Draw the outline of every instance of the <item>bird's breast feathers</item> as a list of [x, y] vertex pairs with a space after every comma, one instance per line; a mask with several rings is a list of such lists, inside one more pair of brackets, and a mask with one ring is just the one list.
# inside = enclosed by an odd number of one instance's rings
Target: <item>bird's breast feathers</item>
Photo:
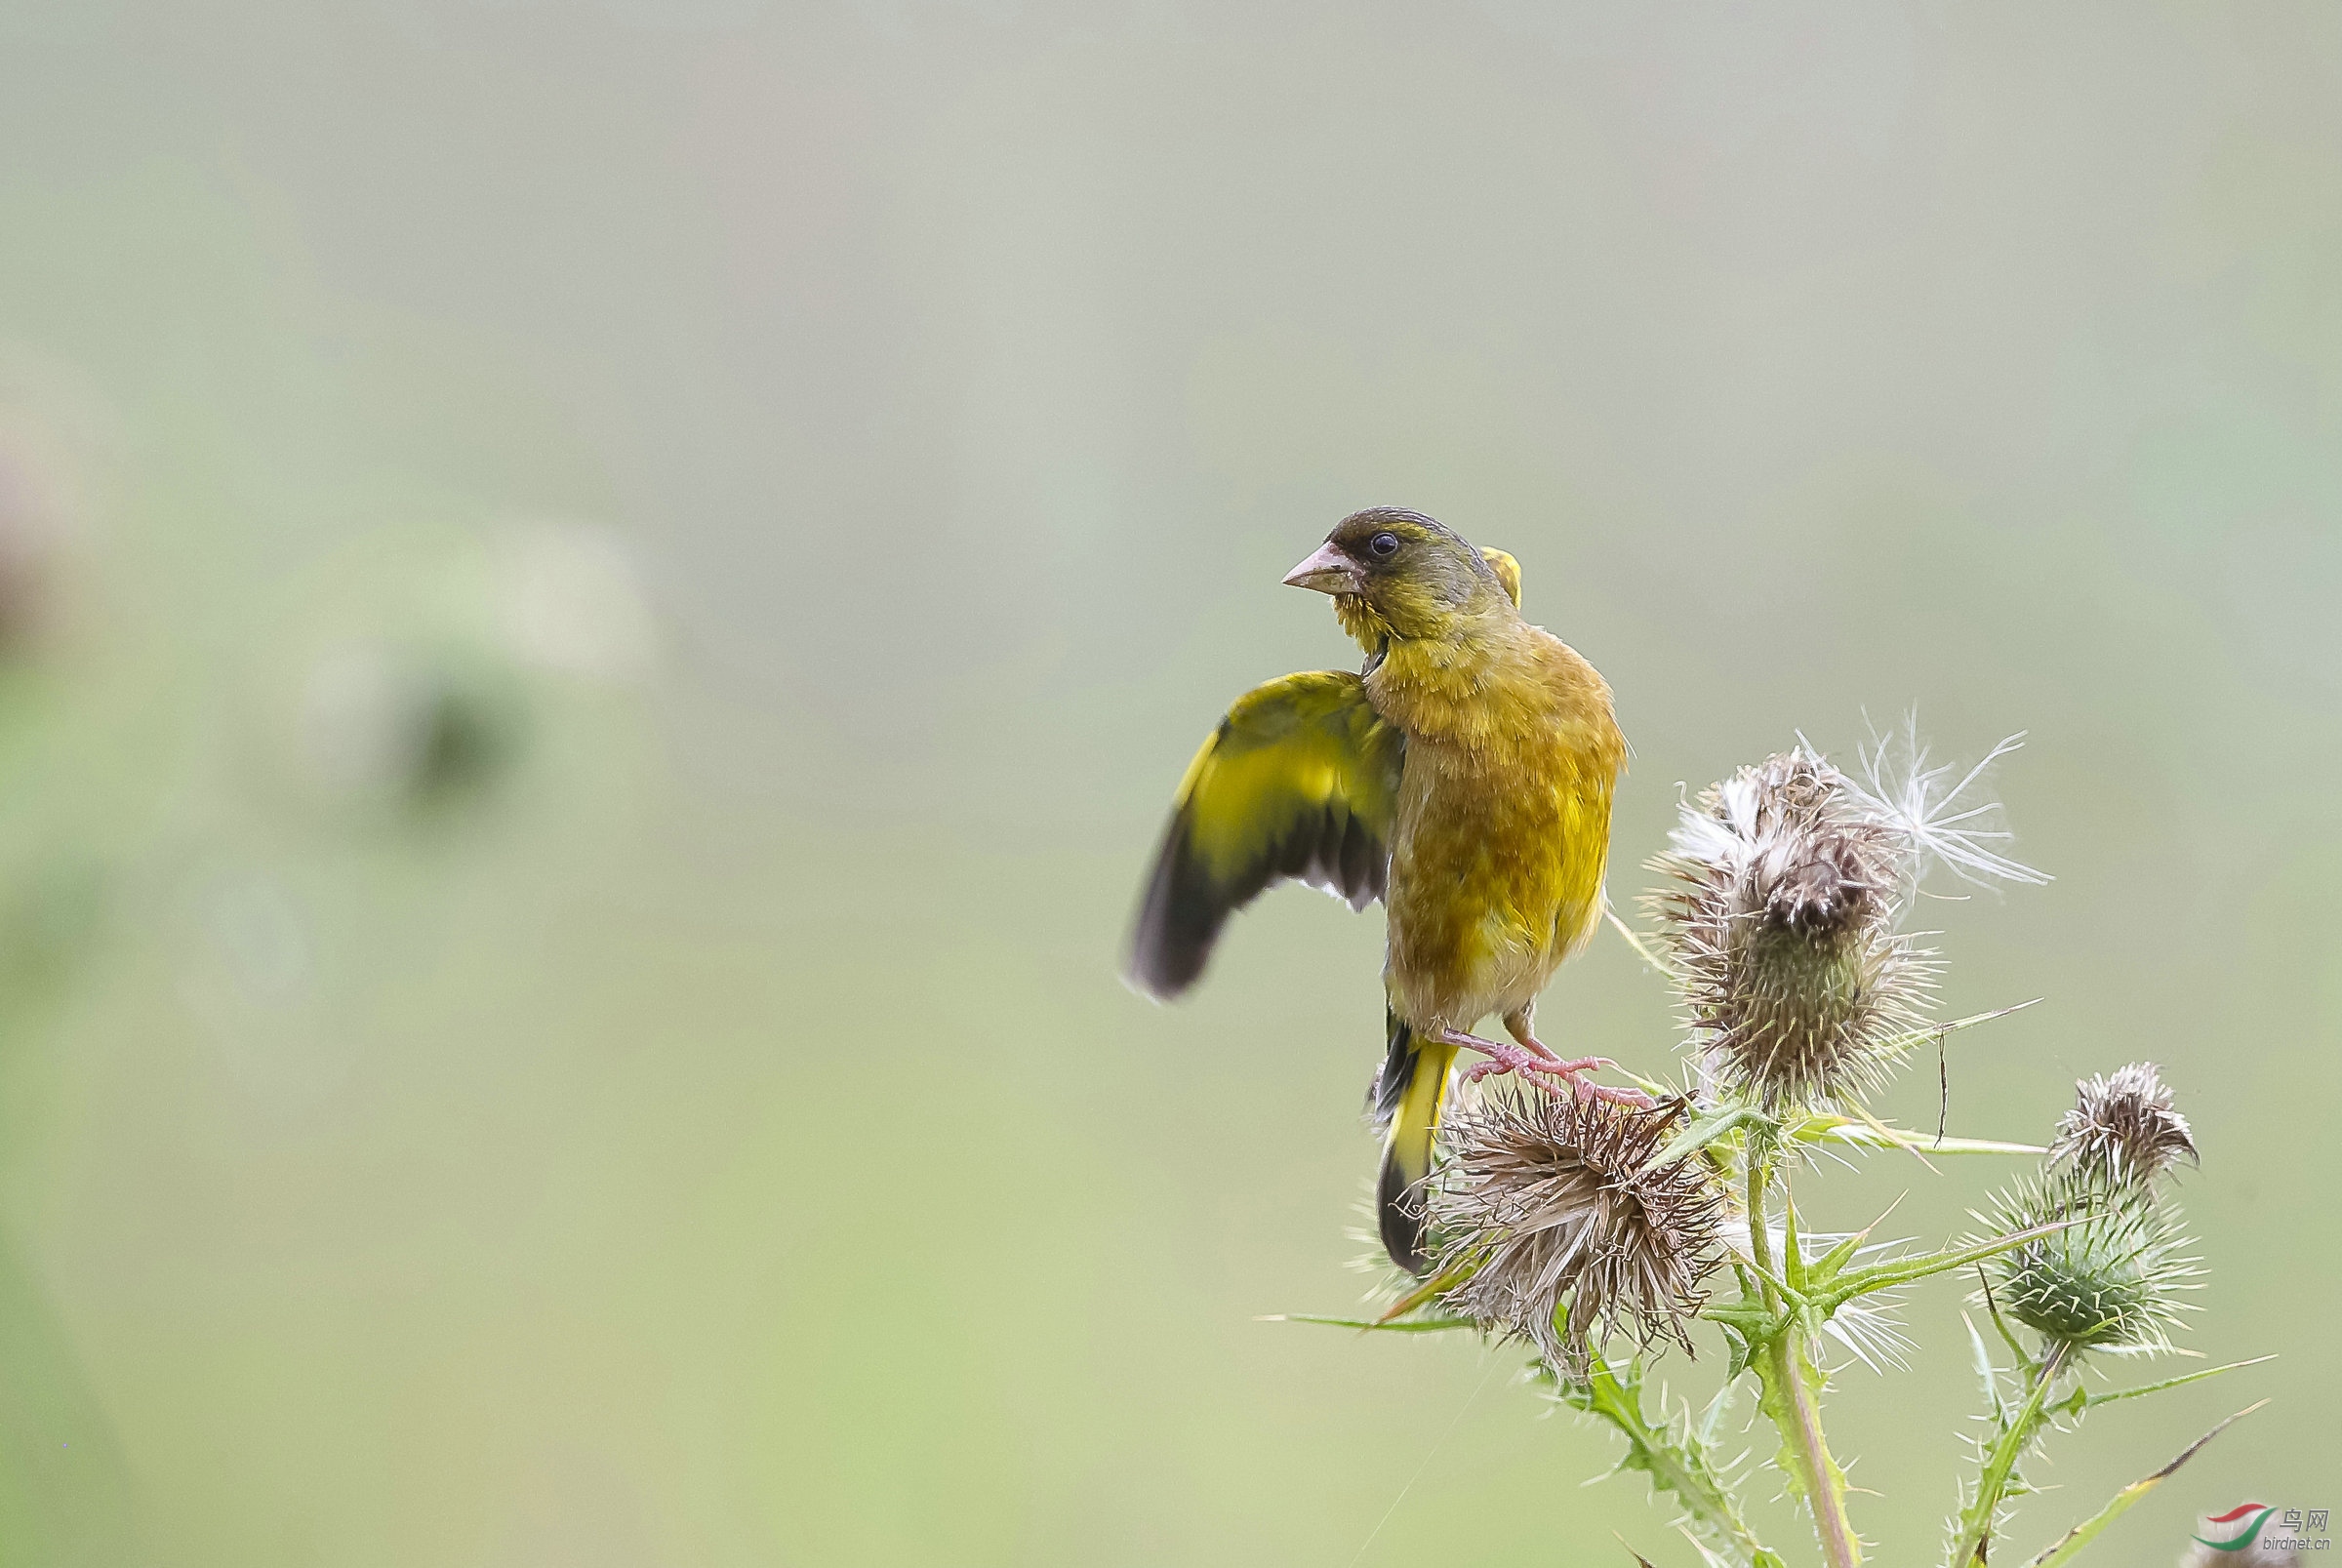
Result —
[[1385, 711], [1434, 721], [1428, 732], [1409, 727], [1390, 874], [1389, 972], [1394, 1000], [1415, 1020], [1467, 1027], [1477, 1018], [1532, 1000], [1561, 960], [1588, 939], [1598, 922], [1613, 791], [1624, 761], [1624, 744], [1611, 714], [1607, 689], [1577, 655], [1540, 631], [1537, 636], [1562, 657], [1483, 663], [1475, 689], [1453, 689], [1438, 681], [1417, 682]]

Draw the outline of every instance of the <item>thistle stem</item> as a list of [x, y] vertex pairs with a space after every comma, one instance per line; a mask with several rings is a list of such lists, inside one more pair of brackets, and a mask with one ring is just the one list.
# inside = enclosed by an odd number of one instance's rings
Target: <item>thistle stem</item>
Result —
[[1751, 1252], [1758, 1267], [1764, 1300], [1769, 1308], [1780, 1305], [1768, 1279], [1774, 1272], [1766, 1211], [1766, 1191], [1769, 1175], [1769, 1152], [1757, 1146], [1756, 1140], [1751, 1140], [1747, 1154], [1746, 1186], [1746, 1203]]
[[2032, 1370], [2025, 1399], [2014, 1412], [1988, 1456], [1973, 1499], [1959, 1515], [1958, 1536], [1949, 1560], [1953, 1568], [1971, 1568], [1985, 1562], [1988, 1545], [2016, 1464], [2046, 1419], [2045, 1403], [2051, 1387], [2066, 1363], [2070, 1347], [2061, 1341]]
[[1843, 1474], [1828, 1450], [1802, 1335], [1796, 1328], [1786, 1328], [1767, 1345], [1761, 1368], [1765, 1390], [1764, 1408], [1781, 1434], [1794, 1478], [1811, 1508], [1817, 1540], [1829, 1568], [1857, 1568], [1861, 1561], [1860, 1545], [1846, 1513]]
[[[1781, 1435], [1785, 1465], [1811, 1510], [1817, 1539], [1829, 1568], [1857, 1568], [1861, 1561], [1860, 1544], [1846, 1514], [1843, 1473], [1829, 1452], [1821, 1421], [1814, 1371], [1805, 1347], [1803, 1328], [1794, 1317], [1775, 1332], [1758, 1357], [1757, 1368], [1764, 1389], [1762, 1408]], [[1771, 1151], [1753, 1139], [1748, 1149], [1747, 1199], [1752, 1254], [1764, 1276], [1774, 1272], [1766, 1203]], [[1762, 1287], [1768, 1306], [1775, 1306], [1778, 1294], [1767, 1280]]]

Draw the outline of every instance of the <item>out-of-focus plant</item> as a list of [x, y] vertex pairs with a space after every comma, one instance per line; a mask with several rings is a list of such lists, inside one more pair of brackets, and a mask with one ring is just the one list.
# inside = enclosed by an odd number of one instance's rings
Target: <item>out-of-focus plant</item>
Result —
[[412, 825], [460, 820], [507, 791], [566, 698], [586, 694], [630, 694], [649, 677], [657, 660], [657, 623], [627, 551], [615, 536], [591, 526], [539, 521], [509, 524], [424, 557], [402, 574], [369, 573], [356, 592], [304, 607], [316, 630], [257, 679], [260, 752], [299, 795], [352, 821], [373, 818]]
[[[1999, 1539], [2011, 1502], [2028, 1491], [2022, 1467], [2045, 1436], [2096, 1408], [2233, 1370], [2223, 1366], [2104, 1390], [2084, 1378], [2119, 1359], [2167, 1352], [2199, 1276], [2169, 1186], [2175, 1165], [2197, 1159], [2191, 1131], [2155, 1066], [2138, 1063], [2084, 1081], [2046, 1147], [1946, 1137], [1884, 1125], [1866, 1103], [1912, 1055], [2014, 1008], [1937, 1023], [1933, 999], [1940, 959], [1910, 925], [1923, 880], [1938, 870], [1971, 883], [2046, 881], [1998, 850], [1991, 806], [1966, 800], [1982, 772], [1930, 768], [1914, 738], [1891, 776], [1884, 745], [1851, 777], [1803, 744], [1744, 769], [1686, 803], [1644, 905], [1657, 929], [1647, 938], [1618, 927], [1679, 993], [1682, 1086], [1645, 1080], [1652, 1108], [1515, 1089], [1455, 1115], [1425, 1191], [1432, 1266], [1377, 1319], [1312, 1319], [1398, 1332], [1473, 1331], [1531, 1347], [1534, 1375], [1557, 1401], [1614, 1428], [1627, 1447], [1620, 1467], [1645, 1472], [1703, 1564], [1765, 1568], [1791, 1559], [1755, 1534], [1741, 1499], [1756, 1467], [1723, 1458], [1727, 1421], [1748, 1386], [1777, 1439], [1767, 1461], [1807, 1514], [1828, 1568], [1854, 1568], [1864, 1554], [1823, 1416], [1833, 1373], [1853, 1362], [1891, 1371], [1918, 1349], [1893, 1317], [1898, 1293], [1940, 1276], [1973, 1287], [1968, 1347], [1989, 1406], [1950, 1529], [1947, 1568], [2011, 1561]], [[1823, 1152], [2038, 1156], [2039, 1167], [1977, 1212], [1977, 1231], [1925, 1251], [1872, 1239], [1878, 1221], [1854, 1231], [1819, 1231], [1794, 1196], [1796, 1177]], [[1645, 1367], [1665, 1349], [1695, 1350], [1695, 1325], [1720, 1341], [1721, 1387], [1703, 1405], [1653, 1403]], [[2194, 1448], [2030, 1559], [2042, 1568], [2067, 1562]]]
[[9, 397], [6, 384], [0, 384], [0, 665], [20, 663], [56, 631], [61, 613], [61, 576], [77, 509], [76, 466], [69, 454], [71, 444], [54, 424]]
[[510, 766], [522, 744], [528, 714], [520, 684], [504, 662], [471, 648], [419, 650], [359, 643], [337, 651], [314, 665], [304, 695], [304, 746], [316, 780], [338, 798], [394, 803], [421, 814], [440, 813], [482, 794]]

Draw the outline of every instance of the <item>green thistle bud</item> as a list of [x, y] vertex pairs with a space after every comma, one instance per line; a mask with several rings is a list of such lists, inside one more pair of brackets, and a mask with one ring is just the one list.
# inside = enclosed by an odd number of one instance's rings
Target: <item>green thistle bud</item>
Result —
[[2197, 1288], [2200, 1271], [2185, 1251], [2191, 1245], [2175, 1212], [2142, 1188], [2096, 1188], [2076, 1182], [2064, 1172], [1999, 1198], [1987, 1222], [2001, 1232], [2069, 1221], [2067, 1227], [2012, 1250], [1996, 1261], [1994, 1300], [2003, 1313], [2055, 1343], [2113, 1353], [2148, 1353], [2170, 1348], [2169, 1334], [2189, 1307], [2177, 1294]]
[[2144, 1187], [2183, 1158], [2194, 1164], [2198, 1159], [2188, 1120], [2174, 1109], [2173, 1097], [2153, 1064], [2135, 1063], [2105, 1075], [2077, 1082], [2077, 1106], [2061, 1117], [2049, 1154], [2050, 1165], [2070, 1172], [2082, 1184], [2100, 1188]]
[[1644, 1110], [1591, 1097], [1534, 1095], [1515, 1100], [1491, 1098], [1452, 1118], [1445, 1134], [1449, 1156], [1433, 1179], [1426, 1205], [1437, 1271], [1471, 1272], [1444, 1297], [1445, 1307], [1499, 1334], [1529, 1339], [1549, 1362], [1575, 1375], [1583, 1373], [1590, 1335], [1625, 1329], [1646, 1344], [1664, 1335], [1691, 1348], [1683, 1326], [1701, 1303], [1703, 1283], [1719, 1265], [1722, 1199], [1701, 1159], [1679, 1160], [1658, 1169], [1650, 1163], [1678, 1120], [1677, 1109]]

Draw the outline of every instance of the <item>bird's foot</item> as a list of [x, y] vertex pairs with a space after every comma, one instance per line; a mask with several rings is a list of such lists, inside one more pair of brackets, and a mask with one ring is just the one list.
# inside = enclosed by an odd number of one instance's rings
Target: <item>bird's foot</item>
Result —
[[1473, 1064], [1461, 1073], [1462, 1082], [1475, 1083], [1489, 1076], [1511, 1073], [1520, 1076], [1524, 1082], [1535, 1081], [1529, 1074], [1550, 1070], [1557, 1065], [1550, 1056], [1540, 1056], [1516, 1045], [1484, 1039], [1468, 1034], [1451, 1034], [1447, 1042], [1484, 1053], [1488, 1060]]
[[1583, 1058], [1570, 1061], [1556, 1062], [1550, 1070], [1564, 1079], [1577, 1094], [1639, 1108], [1652, 1108], [1658, 1102], [1639, 1088], [1614, 1086], [1595, 1083], [1586, 1075], [1600, 1068], [1616, 1066], [1614, 1060], [1600, 1058]]
[[1490, 1076], [1512, 1073], [1555, 1095], [1566, 1091], [1583, 1098], [1595, 1098], [1645, 1108], [1656, 1103], [1639, 1089], [1614, 1087], [1591, 1082], [1588, 1073], [1617, 1065], [1610, 1059], [1595, 1057], [1562, 1060], [1534, 1039], [1518, 1044], [1493, 1041], [1459, 1031], [1447, 1031], [1445, 1042], [1483, 1053], [1489, 1060], [1472, 1065], [1462, 1072], [1463, 1082], [1474, 1083]]

